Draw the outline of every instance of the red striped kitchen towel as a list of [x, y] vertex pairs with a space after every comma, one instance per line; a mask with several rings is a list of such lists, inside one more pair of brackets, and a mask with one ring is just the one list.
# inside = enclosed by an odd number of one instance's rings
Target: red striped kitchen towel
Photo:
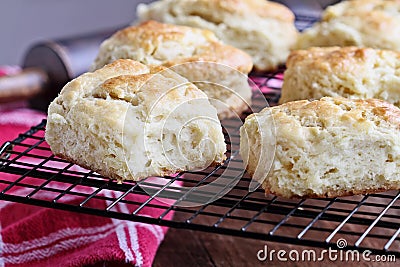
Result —
[[[159, 245], [166, 233], [167, 228], [159, 226], [82, 214], [3, 201], [0, 201], [0, 267], [23, 266], [123, 266], [127, 265], [138, 266], [151, 266]], [[14, 139], [20, 133], [25, 131], [45, 118], [45, 114], [27, 109], [8, 109], [2, 108], [0, 112], [0, 145], [6, 141]], [[141, 211], [142, 216], [157, 217], [162, 213], [162, 209], [146, 208]], [[96, 199], [90, 204], [103, 209], [110, 204], [106, 200]], [[0, 172], [0, 180], [12, 180], [19, 176]], [[115, 208], [119, 212], [126, 213], [131, 208], [120, 202]], [[64, 199], [64, 203], [78, 203], [82, 200], [72, 195]], [[24, 195], [28, 194], [28, 188], [22, 187], [11, 193]], [[102, 194], [107, 197], [113, 198], [117, 197], [116, 192], [109, 191]], [[137, 203], [143, 202], [146, 196], [132, 196]], [[41, 199], [52, 199], [53, 195], [44, 193], [40, 195]], [[0, 193], [7, 185], [0, 183]], [[165, 217], [165, 219], [171, 218], [172, 212]], [[88, 189], [80, 189], [87, 193]], [[0, 73], [5, 73], [4, 68]]]

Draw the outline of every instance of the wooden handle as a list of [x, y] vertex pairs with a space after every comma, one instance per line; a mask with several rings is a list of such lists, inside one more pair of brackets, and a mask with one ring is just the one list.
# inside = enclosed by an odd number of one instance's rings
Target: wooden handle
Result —
[[20, 73], [16, 75], [9, 76], [5, 76], [0, 78], [0, 103], [3, 103], [15, 101], [20, 101], [27, 100], [36, 96], [43, 92], [48, 81], [48, 76], [44, 71], [37, 68], [30, 68], [24, 70]]

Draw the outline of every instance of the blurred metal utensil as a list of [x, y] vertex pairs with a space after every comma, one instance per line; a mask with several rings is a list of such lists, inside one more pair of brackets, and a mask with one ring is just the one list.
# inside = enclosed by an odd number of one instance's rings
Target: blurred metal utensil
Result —
[[22, 65], [23, 69], [21, 73], [11, 76], [0, 77], [0, 103], [15, 101], [19, 101], [28, 100], [31, 107], [37, 109], [46, 111], [49, 103], [54, 99], [65, 84], [72, 79], [87, 71], [97, 54], [101, 42], [117, 30], [116, 29], [99, 32], [92, 34], [59, 40], [41, 42], [33, 45], [26, 53]]

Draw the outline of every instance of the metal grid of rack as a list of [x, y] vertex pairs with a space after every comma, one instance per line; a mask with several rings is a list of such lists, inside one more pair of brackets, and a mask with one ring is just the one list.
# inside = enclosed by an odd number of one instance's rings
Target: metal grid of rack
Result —
[[[246, 174], [227, 194], [209, 204], [196, 207], [185, 207], [170, 204], [178, 204], [183, 202], [188, 191], [181, 189], [180, 184], [195, 188], [213, 181], [227, 168], [227, 164], [197, 172], [182, 173], [173, 177], [168, 177], [168, 183], [161, 185], [150, 181], [118, 183], [53, 156], [44, 139], [45, 121], [15, 139], [3, 145], [0, 154], [0, 199], [22, 203], [77, 212], [179, 228], [190, 229], [278, 242], [325, 248], [335, 247], [338, 240], [344, 238], [347, 243], [347, 249], [368, 250], [378, 254], [393, 254], [400, 257], [400, 204], [398, 200], [400, 193], [396, 191], [383, 193], [341, 198], [323, 199], [291, 200], [264, 194], [261, 190], [249, 193], [248, 186], [251, 179]], [[254, 112], [264, 107], [259, 105], [261, 97], [265, 97], [273, 104], [279, 97], [283, 68], [277, 72], [252, 78], [261, 89], [262, 93], [254, 94], [253, 105]], [[241, 164], [235, 156], [238, 151], [227, 151], [232, 176], [244, 174]], [[223, 120], [223, 127], [234, 133], [228, 141], [228, 149], [234, 143], [239, 141], [237, 121]], [[156, 216], [141, 215], [145, 208], [152, 208], [159, 211]], [[151, 185], [155, 193], [150, 196], [141, 188]], [[176, 220], [170, 215], [179, 213], [181, 220]], [[99, 201], [107, 202], [107, 206], [98, 205]]]
[[[347, 243], [346, 249], [369, 250], [377, 254], [391, 254], [400, 257], [400, 192], [394, 191], [383, 193], [340, 198], [295, 200], [287, 199], [265, 194], [261, 189], [250, 193], [248, 187], [251, 180], [244, 171], [233, 145], [238, 145], [240, 123], [236, 120], [223, 120], [223, 127], [232, 134], [227, 138], [228, 150], [228, 159], [225, 165], [207, 169], [202, 171], [182, 173], [173, 177], [167, 177], [168, 182], [160, 185], [152, 181], [128, 182], [121, 184], [58, 158], [53, 155], [44, 139], [45, 121], [13, 140], [2, 145], [0, 149], [0, 200], [4, 200], [76, 212], [185, 229], [189, 229], [277, 242], [324, 248], [332, 247], [337, 249], [336, 242], [344, 239]], [[210, 183], [226, 170], [228, 162], [232, 178], [244, 175], [237, 184], [221, 185], [221, 192], [225, 192], [227, 186], [230, 191], [209, 204], [193, 207], [182, 207], [185, 196], [200, 186]], [[284, 68], [280, 68], [277, 72], [251, 77], [261, 90], [253, 96], [253, 111], [257, 112], [265, 106], [265, 98], [272, 104], [276, 103], [279, 97]], [[301, 30], [315, 22], [316, 18], [298, 17], [296, 26]], [[150, 208], [157, 211], [153, 216], [143, 215], [143, 210]], [[151, 197], [142, 189], [149, 185], [153, 191]], [[198, 194], [208, 194], [199, 190]], [[188, 187], [195, 188], [190, 190], [184, 189]]]

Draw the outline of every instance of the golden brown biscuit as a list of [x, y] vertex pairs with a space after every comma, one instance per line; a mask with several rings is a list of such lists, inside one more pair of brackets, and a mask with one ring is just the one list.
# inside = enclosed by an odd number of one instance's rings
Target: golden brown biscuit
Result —
[[[305, 100], [290, 102], [274, 107], [265, 109], [258, 114], [249, 115], [241, 129], [241, 154], [247, 165], [247, 171], [258, 181], [263, 181], [262, 185], [266, 192], [285, 197], [332, 197], [375, 192], [400, 188], [400, 110], [396, 107], [383, 101], [374, 99], [366, 100], [351, 100], [343, 98], [335, 98], [325, 97], [320, 100], [311, 101]], [[268, 146], [269, 140], [276, 140], [275, 156], [271, 170], [266, 166], [258, 163], [263, 152]], [[268, 117], [273, 118], [275, 125], [275, 130], [271, 130], [272, 124], [261, 123]], [[255, 178], [254, 173], [260, 174]]]
[[147, 4], [140, 4], [137, 9], [137, 15], [140, 21], [152, 20], [156, 20], [167, 23], [203, 28], [213, 31], [221, 40], [246, 52], [253, 58], [255, 69], [261, 71], [269, 71], [277, 68], [277, 66], [284, 63], [291, 47], [295, 44], [297, 37], [297, 31], [294, 25], [294, 15], [291, 10], [281, 4], [263, 0], [162, 0]]
[[150, 176], [163, 176], [181, 171], [206, 167], [211, 164], [221, 164], [225, 158], [226, 145], [216, 110], [209, 102], [205, 94], [186, 79], [170, 70], [161, 67], [151, 68], [133, 60], [120, 59], [94, 72], [86, 73], [71, 81], [64, 87], [59, 95], [49, 106], [45, 137], [54, 154], [77, 164], [95, 171], [105, 176], [120, 180], [137, 180]]
[[280, 102], [283, 103], [296, 100], [311, 99], [318, 99], [325, 96], [340, 96], [353, 99], [364, 99], [375, 98], [384, 100], [398, 106], [400, 105], [400, 53], [398, 52], [368, 48], [346, 47], [328, 47], [326, 48], [311, 48], [307, 50], [300, 50], [292, 52], [287, 61], [287, 69], [285, 72]]
[[393, 50], [400, 50], [400, 1], [396, 0], [353, 0], [349, 1], [344, 1], [329, 7], [323, 13], [321, 22], [317, 23], [310, 28], [306, 30], [299, 36], [295, 49], [304, 49], [315, 46], [351, 46], [368, 47]]
[[[232, 116], [247, 109], [251, 101], [251, 89], [247, 80], [247, 75], [252, 67], [251, 57], [239, 49], [223, 44], [211, 31], [194, 28], [160, 23], [153, 21], [148, 21], [137, 26], [133, 26], [120, 30], [111, 37], [103, 42], [92, 69], [97, 69], [117, 59], [124, 58], [132, 59], [147, 65], [161, 65], [172, 68], [176, 72], [193, 82], [208, 95], [212, 102], [217, 108], [220, 119]], [[219, 105], [218, 100], [227, 105]], [[203, 83], [198, 81], [204, 81], [209, 83]], [[207, 64], [211, 62], [217, 64]]]

